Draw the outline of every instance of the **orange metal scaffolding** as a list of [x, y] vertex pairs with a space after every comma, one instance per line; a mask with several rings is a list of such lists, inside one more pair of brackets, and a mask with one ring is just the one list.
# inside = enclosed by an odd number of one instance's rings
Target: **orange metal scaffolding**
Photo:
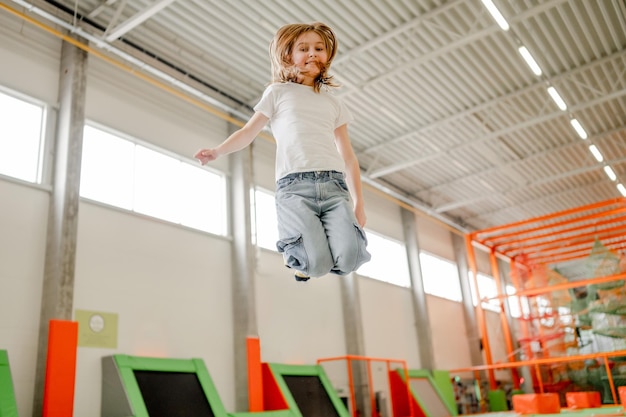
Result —
[[[372, 376], [372, 362], [381, 362], [385, 364], [387, 378], [389, 378], [393, 364], [398, 365], [397, 369], [401, 370], [406, 382], [407, 395], [410, 399], [412, 396], [409, 383], [409, 377], [408, 368], [405, 360], [386, 358], [382, 358], [354, 355], [345, 355], [336, 357], [322, 358], [317, 360], [317, 364], [321, 365], [325, 363], [340, 361], [345, 361], [349, 384], [349, 396], [351, 415], [355, 417], [359, 415], [356, 402], [355, 384], [352, 366], [354, 362], [363, 362], [366, 364], [367, 376], [368, 397], [369, 397], [372, 416], [376, 415], [376, 410], [374, 386]], [[409, 401], [410, 416], [414, 416], [413, 403]], [[388, 379], [387, 383], [390, 387], [391, 383]], [[393, 398], [391, 400], [393, 404]]]
[[607, 352], [583, 355], [575, 355], [562, 358], [553, 358], [539, 359], [527, 361], [521, 361], [506, 363], [455, 369], [448, 371], [452, 374], [473, 372], [476, 379], [480, 381], [480, 371], [486, 370], [507, 369], [516, 369], [522, 367], [532, 367], [539, 383], [540, 393], [544, 393], [544, 385], [540, 370], [540, 365], [546, 365], [571, 362], [578, 362], [593, 359], [601, 359], [607, 373], [607, 379], [610, 387], [613, 403], [618, 405], [618, 398], [614, 380], [610, 371], [609, 357], [626, 356], [626, 350], [621, 351]]
[[[529, 345], [514, 350], [512, 333], [503, 303], [512, 295], [517, 296], [518, 306], [522, 312], [522, 299], [527, 300], [539, 296], [551, 299], [558, 294], [584, 286], [614, 283], [626, 279], [626, 269], [608, 275], [579, 277], [574, 280], [550, 283], [548, 279], [528, 285], [528, 276], [541, 268], [551, 271], [555, 267], [581, 261], [591, 256], [595, 244], [599, 242], [604, 250], [614, 253], [626, 250], [626, 198], [618, 198], [556, 213], [474, 232], [465, 236], [469, 268], [472, 273], [475, 293], [481, 301], [500, 299], [500, 320], [508, 359], [513, 358], [518, 351], [524, 352], [526, 357], [532, 359], [532, 353]], [[512, 369], [515, 388], [519, 386], [516, 371], [521, 362], [511, 362], [507, 364], [494, 364], [485, 314], [479, 301], [477, 308], [477, 319], [484, 351], [486, 366], [471, 368], [487, 371], [491, 388], [495, 389], [497, 385], [494, 374], [494, 369]], [[476, 249], [484, 251], [488, 254], [492, 273], [497, 286], [497, 297], [481, 297], [477, 283]], [[515, 294], [507, 294], [500, 283], [500, 274], [497, 258], [510, 262], [510, 281], [515, 289]], [[519, 340], [531, 340], [532, 320], [547, 318], [522, 315], [519, 324]], [[615, 390], [609, 373], [613, 395]], [[552, 336], [539, 334], [538, 338]], [[526, 363], [536, 366], [534, 361]], [[540, 377], [538, 383], [543, 389]]]

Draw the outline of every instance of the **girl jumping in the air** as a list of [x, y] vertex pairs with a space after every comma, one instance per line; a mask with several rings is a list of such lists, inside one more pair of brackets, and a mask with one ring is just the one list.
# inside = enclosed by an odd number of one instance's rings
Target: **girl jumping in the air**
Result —
[[242, 149], [249, 145], [269, 121], [277, 145], [276, 156], [276, 202], [279, 237], [277, 248], [283, 255], [286, 266], [295, 270], [295, 280], [303, 281], [330, 273], [345, 275], [357, 269], [371, 258], [366, 249], [367, 241], [363, 229], [366, 219], [362, 194], [359, 164], [348, 135], [348, 123], [352, 121], [352, 115], [340, 99], [330, 93], [330, 89], [337, 86], [328, 74], [331, 63], [337, 52], [337, 41], [331, 28], [322, 23], [290, 24], [279, 29], [270, 45], [270, 55], [272, 67], [272, 83], [267, 87], [252, 116], [246, 124], [215, 148], [199, 150], [194, 156], [203, 164], [222, 156]]

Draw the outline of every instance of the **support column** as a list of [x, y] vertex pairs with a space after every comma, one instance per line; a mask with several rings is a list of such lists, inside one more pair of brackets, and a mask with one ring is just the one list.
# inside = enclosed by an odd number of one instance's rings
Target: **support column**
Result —
[[232, 274], [233, 331], [235, 390], [235, 401], [236, 409], [240, 411], [248, 411], [248, 367], [247, 336], [258, 336], [254, 282], [255, 261], [254, 250], [251, 239], [251, 214], [250, 193], [252, 181], [252, 154], [253, 146], [230, 155], [231, 171], [231, 227], [233, 239]]
[[39, 335], [36, 370], [33, 416], [38, 417], [42, 415], [48, 338], [48, 326], [51, 319], [71, 320], [72, 316], [78, 219], [80, 177], [83, 131], [85, 116], [85, 102], [88, 53], [68, 43], [62, 42], [59, 88], [59, 106], [53, 163], [52, 195], [50, 199], [42, 297], [39, 328]]
[[[511, 359], [510, 357], [513, 353], [513, 346], [509, 324], [507, 311], [508, 307], [507, 303], [509, 299], [505, 298], [499, 298], [500, 308], [500, 313], [499, 313], [501, 324], [507, 355], [507, 361]], [[493, 278], [496, 285], [497, 293], [499, 297], [503, 297], [506, 293], [506, 290], [503, 284], [499, 268], [498, 261], [495, 250], [492, 248], [490, 252], [490, 262]]]
[[415, 321], [420, 362], [420, 367], [424, 369], [435, 369], [435, 363], [433, 349], [432, 333], [428, 313], [426, 294], [424, 290], [422, 270], [419, 255], [419, 245], [417, 235], [417, 227], [414, 212], [401, 208], [401, 216], [403, 225], [411, 283], [411, 289], [413, 308]]
[[[507, 348], [507, 362], [513, 362], [517, 360], [518, 349], [515, 347], [518, 346], [517, 338], [515, 334], [515, 323], [511, 313], [510, 303], [511, 297], [501, 297], [501, 317], [503, 329], [503, 337], [505, 337], [505, 344]], [[510, 268], [508, 264], [502, 260], [495, 257], [495, 252], [493, 252], [495, 260], [491, 259], [496, 265], [494, 273], [498, 272], [498, 276], [493, 278], [497, 280], [497, 288], [500, 295], [507, 295], [507, 281], [506, 277], [510, 275]], [[517, 368], [511, 368], [511, 375], [514, 389], [519, 389], [519, 373]]]
[[469, 268], [465, 246], [465, 239], [461, 236], [453, 234], [452, 240], [458, 271], [462, 296], [462, 301], [464, 313], [463, 317], [467, 331], [466, 337], [469, 342], [470, 357], [472, 366], [478, 366], [483, 364], [483, 360], [481, 352], [481, 337], [479, 331], [479, 326], [476, 317], [476, 311], [473, 304], [469, 276], [468, 272]]
[[[344, 330], [347, 354], [357, 356], [365, 356], [365, 351], [360, 300], [357, 280], [358, 276], [355, 272], [343, 277], [339, 278], [341, 289], [341, 295], [343, 312]], [[364, 415], [371, 415], [371, 406], [368, 400], [369, 396], [369, 391], [366, 364], [362, 361], [351, 361], [351, 369], [355, 391], [355, 400], [357, 409]]]
[[[528, 315], [524, 315], [523, 301], [524, 297], [517, 296], [518, 309], [520, 313], [520, 318], [519, 322], [522, 339], [527, 342], [530, 336]], [[511, 280], [517, 294], [523, 289], [520, 283], [518, 267], [517, 261], [515, 259], [511, 259], [510, 266], [510, 272]], [[524, 348], [521, 352], [520, 360], [528, 360], [532, 357], [529, 343], [525, 343]], [[524, 303], [528, 304], [525, 300]]]
[[345, 341], [348, 355], [352, 355], [363, 356], [365, 353], [360, 302], [357, 279], [357, 273], [350, 274], [339, 278], [341, 289], [341, 293], [343, 313]]
[[[465, 237], [468, 260], [470, 269], [473, 275], [473, 284], [476, 296], [478, 301], [476, 309], [477, 316], [477, 320], [480, 326], [481, 347], [484, 351], [485, 365], [493, 365], [493, 362], [489, 340], [486, 318], [484, 310], [482, 306], [482, 299], [478, 284], [478, 271], [472, 235], [468, 233]], [[487, 372], [490, 384], [490, 389], [496, 389], [495, 373], [493, 369], [489, 369]]]

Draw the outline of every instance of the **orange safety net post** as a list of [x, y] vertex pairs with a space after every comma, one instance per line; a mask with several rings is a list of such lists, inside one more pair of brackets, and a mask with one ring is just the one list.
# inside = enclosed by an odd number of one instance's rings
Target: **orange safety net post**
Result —
[[78, 322], [51, 319], [49, 326], [48, 346], [43, 403], [43, 417], [67, 417], [73, 415], [73, 411], [75, 387], [78, 332]]

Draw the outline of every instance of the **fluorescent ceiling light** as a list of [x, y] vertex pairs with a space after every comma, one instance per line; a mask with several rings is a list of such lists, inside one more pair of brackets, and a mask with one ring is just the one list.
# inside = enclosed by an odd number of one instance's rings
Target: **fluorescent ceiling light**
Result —
[[604, 170], [607, 175], [611, 180], [611, 181], [615, 181], [616, 179], [617, 178], [615, 173], [610, 166], [606, 165], [605, 167], [604, 165]]
[[626, 197], [626, 188], [623, 184], [619, 183], [618, 185], [617, 183], [617, 188], [622, 195], [622, 196]]
[[543, 74], [541, 69], [528, 50], [525, 46], [522, 46], [517, 49], [522, 56], [535, 75], [539, 76], [539, 75]]
[[501, 29], [508, 31], [510, 26], [506, 20], [495, 5], [492, 0], [481, 0], [482, 2]]
[[590, 151], [598, 162], [602, 162], [603, 161], [603, 157], [599, 150], [596, 146], [592, 144], [592, 145], [588, 146]]
[[587, 139], [588, 136], [586, 132], [580, 123], [577, 119], [571, 119], [570, 122], [572, 126], [580, 137], [583, 139]]
[[555, 103], [556, 103], [560, 110], [564, 111], [567, 109], [567, 105], [561, 97], [557, 90], [553, 87], [552, 86], [547, 89], [547, 90], [549, 94]]

